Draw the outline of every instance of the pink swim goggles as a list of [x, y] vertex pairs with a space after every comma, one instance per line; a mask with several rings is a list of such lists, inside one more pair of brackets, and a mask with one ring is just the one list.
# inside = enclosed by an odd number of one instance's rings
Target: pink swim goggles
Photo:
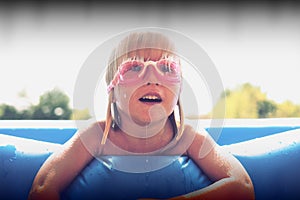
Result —
[[131, 60], [123, 62], [119, 67], [118, 70], [113, 79], [109, 84], [107, 89], [108, 93], [116, 86], [119, 84], [124, 85], [133, 85], [140, 82], [144, 80], [148, 68], [152, 68], [154, 73], [156, 77], [161, 83], [168, 84], [176, 84], [181, 82], [181, 73], [178, 61], [166, 59], [162, 59], [158, 61], [146, 61], [146, 62], [138, 60]]

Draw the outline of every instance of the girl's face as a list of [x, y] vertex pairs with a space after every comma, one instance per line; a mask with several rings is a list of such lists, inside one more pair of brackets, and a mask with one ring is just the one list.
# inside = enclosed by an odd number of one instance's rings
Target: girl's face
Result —
[[173, 57], [164, 57], [161, 59], [148, 59], [146, 61], [139, 59], [129, 59], [124, 61], [120, 66], [115, 78], [110, 84], [111, 88], [114, 88], [114, 97], [119, 111], [130, 120], [135, 123], [142, 126], [165, 119], [172, 113], [178, 101], [181, 87], [181, 74], [179, 61]]

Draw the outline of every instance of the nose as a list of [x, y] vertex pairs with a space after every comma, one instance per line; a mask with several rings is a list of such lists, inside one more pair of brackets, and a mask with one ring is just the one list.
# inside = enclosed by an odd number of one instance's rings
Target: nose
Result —
[[155, 72], [156, 70], [154, 66], [155, 65], [149, 64], [151, 65], [148, 65], [145, 72], [145, 76], [144, 76], [148, 83], [156, 83], [158, 82], [157, 73]]
[[[150, 82], [149, 82], [146, 84], [148, 85], [155, 84]], [[159, 83], [155, 83], [156, 84], [154, 85], [159, 86]]]

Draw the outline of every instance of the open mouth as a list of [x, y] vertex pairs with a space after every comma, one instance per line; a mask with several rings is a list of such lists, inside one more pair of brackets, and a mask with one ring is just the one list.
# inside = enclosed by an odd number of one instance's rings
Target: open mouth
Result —
[[146, 95], [142, 97], [138, 100], [144, 103], [158, 103], [162, 102], [162, 100], [160, 96], [158, 95]]

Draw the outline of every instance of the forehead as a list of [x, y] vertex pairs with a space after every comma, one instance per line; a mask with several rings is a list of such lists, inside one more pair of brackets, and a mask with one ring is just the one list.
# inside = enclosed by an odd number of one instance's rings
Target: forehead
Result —
[[126, 54], [122, 56], [118, 59], [119, 63], [125, 60], [132, 59], [142, 59], [145, 61], [151, 60], [152, 61], [157, 61], [163, 59], [161, 58], [176, 57], [172, 52], [161, 49], [149, 48], [145, 48], [143, 49], [139, 49], [132, 51], [131, 51]]

